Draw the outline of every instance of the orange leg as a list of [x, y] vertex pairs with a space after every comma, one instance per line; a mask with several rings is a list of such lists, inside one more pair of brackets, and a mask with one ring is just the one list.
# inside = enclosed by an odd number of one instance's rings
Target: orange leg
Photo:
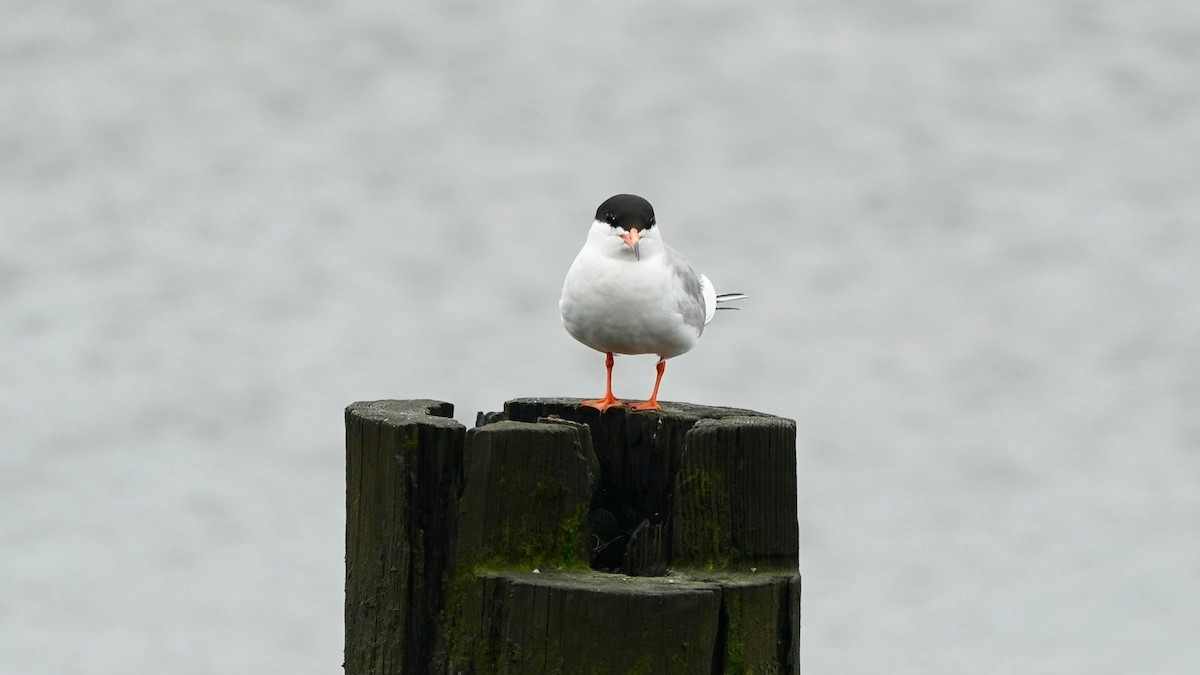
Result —
[[607, 372], [606, 387], [606, 393], [603, 399], [599, 399], [583, 401], [578, 405], [591, 407], [595, 408], [602, 412], [612, 407], [616, 407], [622, 405], [620, 401], [613, 396], [612, 389], [612, 373], [614, 362], [613, 354], [608, 351], [605, 362]]
[[657, 398], [662, 377], [665, 370], [665, 359], [660, 359], [656, 366], [657, 376], [652, 395], [648, 401], [641, 403], [637, 403], [630, 406], [634, 411], [656, 410], [660, 410], [661, 406], [657, 403]]

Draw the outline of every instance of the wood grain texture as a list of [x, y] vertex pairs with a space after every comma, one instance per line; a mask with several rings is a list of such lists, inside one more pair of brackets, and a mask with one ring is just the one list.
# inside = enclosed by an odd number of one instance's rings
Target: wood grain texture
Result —
[[599, 476], [594, 474], [595, 458], [584, 426], [503, 421], [469, 430], [466, 439], [464, 490], [459, 505], [458, 559], [468, 565], [527, 565], [533, 567], [583, 567], [583, 554], [578, 532], [584, 520]]
[[744, 570], [753, 567], [798, 568], [798, 528], [795, 495], [796, 485], [795, 424], [789, 420], [775, 417], [728, 417], [700, 421], [688, 432], [675, 481], [672, 516], [674, 562], [677, 566], [709, 569]]
[[455, 534], [455, 520], [465, 428], [450, 418], [454, 408], [448, 403], [422, 400], [361, 402], [350, 405], [345, 412], [347, 465], [346, 540], [345, 670], [350, 675], [377, 675], [425, 672], [431, 659], [444, 600], [443, 583]]
[[508, 401], [504, 415], [513, 420], [531, 421], [552, 416], [588, 425], [602, 474], [593, 507], [606, 509], [615, 516], [630, 548], [617, 571], [633, 575], [660, 574], [670, 566], [726, 569], [728, 565], [798, 567], [798, 527], [796, 505], [796, 430], [794, 421], [748, 410], [663, 401], [661, 412], [636, 412], [616, 408], [603, 413], [578, 406], [579, 399], [530, 398]]
[[800, 585], [797, 549], [795, 424], [790, 420], [744, 410], [669, 403], [659, 412], [578, 408], [578, 399], [518, 399], [507, 403], [503, 412], [479, 416], [482, 425], [468, 431], [449, 418], [451, 405], [434, 401], [384, 401], [354, 404], [347, 409], [346, 672], [351, 675], [406, 673], [799, 673]]
[[721, 603], [721, 588], [717, 584], [661, 578], [635, 578], [592, 572], [573, 574], [535, 574], [524, 572], [483, 574], [479, 578], [480, 595], [486, 598], [478, 632], [490, 637], [476, 662], [480, 673], [588, 673], [622, 675], [651, 674], [712, 674]]

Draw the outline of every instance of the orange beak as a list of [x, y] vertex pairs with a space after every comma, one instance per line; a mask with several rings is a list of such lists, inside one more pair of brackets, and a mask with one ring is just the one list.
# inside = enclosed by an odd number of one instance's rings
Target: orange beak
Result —
[[640, 260], [640, 251], [638, 246], [641, 236], [637, 228], [631, 228], [624, 234], [620, 235], [625, 244], [633, 250], [635, 254], [635, 259]]

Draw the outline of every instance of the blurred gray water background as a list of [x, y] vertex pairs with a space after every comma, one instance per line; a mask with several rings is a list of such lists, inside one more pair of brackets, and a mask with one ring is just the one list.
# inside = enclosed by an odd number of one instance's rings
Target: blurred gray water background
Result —
[[[557, 292], [599, 201], [618, 191], [638, 192], [654, 202], [665, 237], [724, 290], [750, 293], [743, 312], [722, 314], [695, 351], [670, 363], [663, 398], [753, 408], [795, 418], [799, 426], [805, 672], [810, 673], [1200, 673], [1200, 268], [1200, 5], [1182, 0], [1059, 2], [611, 2], [555, 8], [546, 3], [24, 2], [0, 1], [0, 672], [9, 673], [338, 673], [342, 657], [343, 406], [357, 399], [434, 397], [454, 402], [462, 421], [520, 395], [600, 395], [603, 358], [572, 341], [559, 326]], [[654, 357], [618, 360], [617, 395], [648, 396]]]

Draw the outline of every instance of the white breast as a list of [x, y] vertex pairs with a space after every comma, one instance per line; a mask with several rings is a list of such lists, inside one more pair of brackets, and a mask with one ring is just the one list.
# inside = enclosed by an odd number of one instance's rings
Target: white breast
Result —
[[586, 245], [568, 271], [560, 302], [560, 309], [565, 328], [575, 339], [598, 351], [625, 354], [656, 354], [664, 358], [670, 358], [693, 349], [702, 329], [687, 325], [677, 307], [677, 282], [663, 255], [635, 260], [632, 255], [613, 257]]

